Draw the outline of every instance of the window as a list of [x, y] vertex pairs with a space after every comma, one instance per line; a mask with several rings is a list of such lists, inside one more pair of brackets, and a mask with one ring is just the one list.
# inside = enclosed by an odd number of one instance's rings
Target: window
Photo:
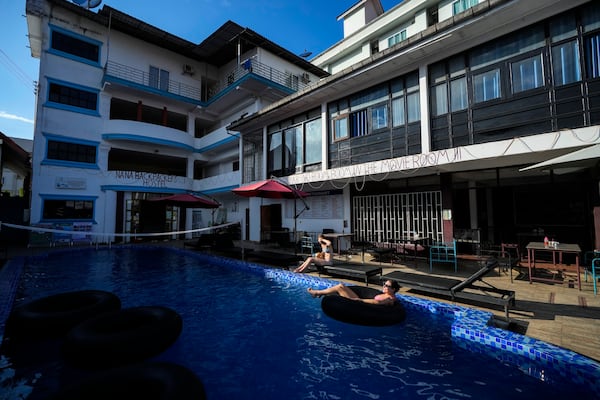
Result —
[[451, 81], [450, 89], [451, 99], [451, 111], [454, 112], [464, 110], [468, 107], [468, 100], [467, 81], [466, 77], [460, 77], [462, 78], [455, 79]]
[[388, 47], [391, 47], [407, 38], [407, 34], [406, 30], [402, 30], [402, 31], [395, 34], [388, 38]]
[[312, 164], [319, 163], [322, 158], [322, 133], [321, 118], [315, 120], [307, 122], [305, 125], [305, 164]]
[[478, 0], [460, 0], [453, 3], [453, 14], [455, 15], [465, 11], [470, 8], [478, 4]]
[[307, 165], [320, 163], [322, 158], [322, 138], [321, 119], [318, 118], [307, 121], [298, 123], [292, 119], [286, 123], [292, 124], [292, 122], [297, 123], [282, 130], [276, 126], [269, 128], [273, 131], [268, 136], [269, 145], [268, 162], [268, 173], [280, 176], [293, 173]]
[[482, 73], [473, 76], [473, 81], [474, 101], [477, 103], [487, 101], [501, 97], [500, 76], [500, 69], [494, 69], [489, 71]]
[[528, 90], [544, 86], [543, 70], [541, 56], [541, 54], [523, 60], [511, 63], [512, 88], [513, 93], [517, 93]]
[[54, 28], [51, 33], [51, 49], [96, 63], [99, 63], [100, 47], [98, 43], [87, 40], [87, 38], [80, 39], [76, 35], [60, 31]]
[[270, 135], [269, 138], [268, 168], [269, 171], [279, 171], [283, 170], [283, 159], [282, 140], [283, 132], [280, 131]]
[[43, 220], [84, 220], [88, 221], [93, 219], [94, 215], [94, 202], [90, 199], [53, 199], [47, 198], [43, 200]]
[[571, 83], [576, 82], [581, 80], [581, 73], [579, 51], [578, 45], [576, 40], [575, 40], [555, 46], [552, 49], [552, 60], [554, 84], [557, 86], [565, 85]]
[[371, 108], [371, 112], [372, 128], [373, 131], [385, 128], [388, 126], [387, 106], [386, 104], [382, 104]]
[[96, 146], [83, 144], [66, 142], [55, 140], [48, 140], [47, 149], [47, 159], [51, 160], [55, 160], [75, 162], [94, 164], [97, 162], [96, 155]]
[[443, 84], [437, 85], [432, 88], [431, 100], [432, 102], [432, 112], [433, 116], [437, 116], [445, 114], [448, 112], [447, 86], [448, 84], [444, 83]]
[[352, 137], [356, 137], [363, 136], [367, 135], [369, 133], [368, 124], [368, 114], [366, 109], [364, 109], [359, 111], [351, 113], [350, 116], [350, 129]]
[[420, 104], [419, 93], [412, 93], [407, 96], [407, 109], [408, 123], [411, 123], [420, 121]]
[[60, 104], [91, 110], [97, 110], [97, 93], [51, 82], [49, 89], [49, 101]]
[[585, 43], [586, 72], [588, 78], [600, 78], [600, 34], [596, 34], [586, 38]]
[[408, 123], [416, 122], [420, 120], [420, 109], [419, 88], [418, 73], [412, 73], [391, 82], [391, 93], [393, 97], [391, 101], [392, 125], [394, 128], [406, 125]]
[[334, 136], [334, 140], [344, 139], [348, 137], [349, 134], [348, 129], [348, 116], [338, 118], [334, 119], [333, 124]]
[[406, 122], [405, 101], [405, 97], [399, 97], [401, 98], [396, 98], [392, 100], [392, 117], [393, 127], [403, 126]]
[[169, 71], [163, 70], [156, 67], [150, 66], [149, 73], [149, 86], [159, 89], [163, 91], [169, 91]]

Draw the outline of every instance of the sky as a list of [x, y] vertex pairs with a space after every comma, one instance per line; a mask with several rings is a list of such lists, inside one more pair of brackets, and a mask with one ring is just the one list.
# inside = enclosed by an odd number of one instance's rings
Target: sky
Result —
[[[228, 20], [250, 29], [292, 52], [298, 54], [308, 51], [313, 53], [308, 60], [325, 50], [343, 38], [343, 23], [336, 18], [359, 0], [256, 0], [251, 2], [240, 0], [103, 0], [101, 4], [93, 9], [96, 13], [103, 5], [107, 5], [191, 42], [200, 43]], [[25, 10], [26, 0], [0, 0], [0, 109], [0, 132], [10, 137], [33, 139], [35, 106], [34, 81], [39, 80], [39, 60], [32, 57], [29, 48]], [[402, 0], [380, 0], [385, 12]]]

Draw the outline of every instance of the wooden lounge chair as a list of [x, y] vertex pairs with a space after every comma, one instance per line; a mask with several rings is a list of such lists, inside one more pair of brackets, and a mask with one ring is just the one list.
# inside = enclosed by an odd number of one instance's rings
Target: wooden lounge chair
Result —
[[[392, 272], [381, 277], [382, 280], [393, 280], [399, 283], [400, 285], [425, 294], [435, 294], [449, 297], [454, 301], [469, 303], [477, 303], [494, 305], [503, 307], [508, 320], [509, 317], [509, 308], [515, 305], [515, 292], [510, 290], [499, 289], [484, 281], [482, 278], [497, 267], [497, 261], [493, 260], [486, 263], [482, 268], [466, 279], [461, 281], [457, 279], [438, 277], [429, 275], [406, 273], [398, 271]], [[479, 282], [484, 285], [477, 284]]]
[[336, 275], [355, 278], [363, 278], [368, 287], [368, 279], [373, 276], [382, 274], [382, 266], [377, 266], [365, 264], [339, 263], [335, 262], [331, 265], [327, 265], [319, 266], [314, 263], [320, 276], [323, 273], [330, 275]]

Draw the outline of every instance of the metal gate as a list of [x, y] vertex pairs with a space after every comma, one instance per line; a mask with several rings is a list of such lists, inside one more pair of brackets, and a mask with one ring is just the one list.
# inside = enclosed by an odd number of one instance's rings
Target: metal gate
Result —
[[435, 241], [443, 241], [442, 208], [442, 198], [441, 191], [422, 192], [389, 194], [366, 196], [358, 196], [353, 198], [353, 228], [355, 240], [374, 242], [382, 242], [398, 240], [408, 237], [412, 237], [417, 234], [421, 237], [431, 238]]

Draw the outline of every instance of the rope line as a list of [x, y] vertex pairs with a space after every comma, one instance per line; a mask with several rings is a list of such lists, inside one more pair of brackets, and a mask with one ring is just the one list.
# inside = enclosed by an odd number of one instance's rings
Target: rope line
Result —
[[239, 222], [235, 222], [212, 226], [211, 227], [188, 230], [153, 233], [109, 233], [103, 232], [101, 233], [89, 231], [67, 230], [56, 229], [31, 226], [27, 226], [8, 223], [4, 223], [0, 221], [0, 231], [3, 225], [10, 228], [28, 230], [34, 232], [57, 233], [64, 235], [81, 235], [83, 234], [92, 236], [125, 237], [148, 237], [163, 236], [183, 234], [207, 231], [211, 230], [239, 224]]

